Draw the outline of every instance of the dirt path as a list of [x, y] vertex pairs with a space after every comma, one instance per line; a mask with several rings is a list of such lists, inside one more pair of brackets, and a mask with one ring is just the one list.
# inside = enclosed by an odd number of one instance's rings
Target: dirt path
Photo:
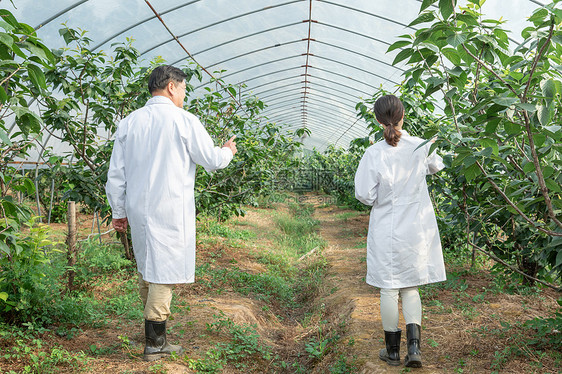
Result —
[[[525, 343], [533, 337], [533, 331], [522, 329], [517, 325], [535, 317], [552, 315], [557, 308], [556, 299], [561, 296], [548, 288], [538, 294], [524, 295], [504, 293], [494, 285], [492, 276], [485, 270], [458, 270], [447, 264], [450, 281], [433, 286], [421, 287], [423, 312], [422, 335], [423, 368], [411, 370], [417, 373], [433, 373], [454, 372], [479, 373], [560, 373], [560, 355], [545, 353], [541, 358], [538, 350]], [[347, 339], [354, 338], [353, 353], [357, 358], [357, 365], [361, 374], [390, 373], [400, 373], [408, 369], [403, 366], [391, 367], [378, 358], [378, 351], [384, 347], [384, 335], [380, 318], [379, 290], [365, 284], [366, 264], [366, 238], [368, 223], [368, 213], [346, 211], [336, 207], [318, 207], [314, 216], [321, 221], [321, 235], [329, 243], [323, 253], [330, 265], [324, 288], [330, 291], [323, 301], [336, 313], [345, 314], [347, 319]], [[404, 333], [401, 340], [401, 355], [402, 363], [406, 353], [406, 339]], [[405, 325], [401, 312], [399, 325], [404, 331]]]
[[[172, 342], [182, 344], [186, 350], [186, 356], [152, 363], [142, 361], [144, 336], [139, 315], [140, 305], [124, 308], [131, 302], [128, 293], [136, 293], [134, 275], [111, 273], [90, 281], [88, 285], [101, 303], [124, 302], [121, 311], [101, 326], [57, 326], [69, 334], [55, 333], [56, 326], [42, 334], [42, 350], [63, 349], [68, 350], [73, 365], [55, 362], [52, 357], [44, 366], [61, 373], [74, 373], [88, 371], [99, 373], [195, 373], [187, 361], [208, 358], [203, 363], [207, 369], [198, 372], [231, 373], [298, 373], [302, 374], [353, 373], [367, 374], [412, 372], [417, 373], [560, 373], [562, 354], [528, 343], [535, 338], [535, 331], [521, 327], [521, 323], [536, 317], [551, 317], [558, 308], [556, 301], [561, 295], [551, 290], [522, 294], [503, 292], [503, 283], [495, 281], [489, 270], [467, 268], [465, 264], [447, 265], [449, 281], [422, 289], [423, 320], [422, 325], [423, 368], [408, 370], [403, 366], [391, 367], [378, 358], [378, 351], [384, 347], [384, 335], [380, 319], [378, 290], [365, 284], [368, 213], [343, 209], [316, 196], [306, 196], [297, 202], [315, 205], [314, 217], [320, 221], [319, 234], [327, 243], [321, 254], [317, 251], [314, 256], [327, 262], [327, 273], [320, 286], [304, 305], [303, 310], [279, 307], [279, 301], [257, 297], [255, 293], [242, 292], [220, 276], [222, 270], [257, 275], [267, 271], [262, 255], [273, 251], [279, 240], [273, 217], [287, 209], [286, 205], [280, 204], [270, 208], [249, 208], [247, 215], [217, 226], [223, 233], [209, 231], [198, 237], [198, 264], [202, 270], [195, 284], [177, 286], [175, 291], [173, 317], [168, 325]], [[239, 325], [253, 325], [261, 343], [265, 344], [289, 364], [303, 364], [280, 370], [262, 359], [254, 367], [251, 360], [243, 361], [247, 366], [236, 369], [231, 365], [211, 372], [215, 359], [209, 355], [218, 345], [233, 340], [229, 335], [209, 331], [209, 324], [228, 319]], [[31, 362], [28, 355], [17, 351], [14, 357], [0, 356], [0, 372], [18, 371]], [[307, 350], [307, 344], [329, 340], [335, 333], [338, 337], [330, 341], [332, 345], [315, 359]], [[13, 339], [0, 339], [0, 351], [13, 347]], [[91, 219], [83, 222], [84, 236], [91, 232]], [[403, 335], [401, 349], [402, 361], [406, 353], [406, 339]], [[15, 348], [22, 349], [29, 345], [34, 344], [21, 340]], [[401, 316], [400, 327], [405, 326]]]
[[[378, 290], [365, 283], [366, 266], [365, 257], [365, 240], [368, 223], [368, 214], [351, 211], [343, 211], [339, 208], [327, 207], [316, 210], [315, 217], [321, 221], [321, 235], [329, 243], [324, 253], [329, 265], [325, 288], [331, 290], [335, 290], [332, 295], [326, 297], [326, 303], [336, 308], [342, 308], [341, 313], [348, 313], [348, 320], [347, 325], [348, 337], [354, 337], [354, 350], [361, 373], [400, 373], [404, 366], [391, 367], [377, 357], [379, 350], [384, 347], [384, 335], [380, 319]], [[415, 371], [421, 373], [437, 373], [435, 366], [428, 363], [432, 358], [432, 353], [424, 353], [424, 368]], [[404, 337], [401, 349], [401, 359], [406, 355]], [[400, 325], [405, 325], [401, 317]]]

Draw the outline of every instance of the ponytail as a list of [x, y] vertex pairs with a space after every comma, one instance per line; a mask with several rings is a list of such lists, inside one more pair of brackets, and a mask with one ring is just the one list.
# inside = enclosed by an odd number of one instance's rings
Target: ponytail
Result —
[[385, 127], [383, 135], [387, 143], [393, 147], [397, 146], [401, 136], [401, 132], [395, 128], [403, 117], [404, 113], [404, 107], [400, 99], [393, 95], [386, 95], [378, 98], [374, 105], [374, 111], [377, 121], [384, 125]]
[[385, 129], [383, 134], [385, 139], [388, 144], [394, 147], [396, 147], [399, 141], [401, 136], [401, 132], [394, 127], [397, 125], [391, 124], [387, 125], [386, 125]]

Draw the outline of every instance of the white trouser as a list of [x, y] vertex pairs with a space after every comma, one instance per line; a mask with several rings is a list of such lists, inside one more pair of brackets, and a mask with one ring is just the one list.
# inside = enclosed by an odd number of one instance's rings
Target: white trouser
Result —
[[414, 323], [421, 326], [422, 310], [418, 287], [410, 287], [412, 288], [392, 289], [380, 289], [380, 303], [382, 324], [384, 331], [393, 332], [398, 331], [399, 312], [398, 307], [398, 303], [399, 293], [402, 297], [402, 311], [406, 324]]

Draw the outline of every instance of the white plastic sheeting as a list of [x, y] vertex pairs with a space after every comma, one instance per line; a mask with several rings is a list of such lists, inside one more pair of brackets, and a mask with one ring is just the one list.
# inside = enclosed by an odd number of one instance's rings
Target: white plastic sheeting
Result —
[[[386, 49], [401, 35], [415, 32], [408, 24], [417, 17], [421, 0], [148, 0], [17, 0], [12, 4], [6, 1], [1, 4], [13, 13], [19, 21], [38, 28], [38, 35], [52, 48], [62, 47], [64, 43], [58, 32], [62, 24], [87, 31], [96, 48], [108, 50], [112, 43], [125, 41], [126, 37], [134, 39], [134, 44], [146, 62], [159, 55], [169, 63], [184, 64], [189, 58], [150, 8], [149, 2], [171, 31], [202, 66], [211, 71], [227, 70], [221, 75], [227, 83], [247, 85], [242, 93], [256, 95], [268, 105], [263, 114], [266, 120], [282, 124], [289, 132], [306, 126], [312, 134], [303, 140], [306, 148], [324, 149], [329, 144], [347, 146], [351, 140], [368, 134], [365, 123], [356, 117], [355, 105], [363, 98], [370, 97], [379, 86], [394, 92], [400, 83], [400, 75], [405, 66], [391, 66], [397, 50], [387, 54]], [[507, 21], [505, 28], [514, 31], [509, 35], [515, 45], [521, 39], [520, 32], [526, 25], [526, 17], [545, 0], [488, 0], [483, 7], [485, 18], [502, 18]], [[194, 92], [199, 96], [210, 78], [205, 75], [203, 84]]]

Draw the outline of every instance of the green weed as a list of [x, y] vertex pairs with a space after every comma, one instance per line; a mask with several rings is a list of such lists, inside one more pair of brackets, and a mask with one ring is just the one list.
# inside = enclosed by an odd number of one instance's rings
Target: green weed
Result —
[[238, 369], [247, 369], [255, 367], [260, 361], [267, 362], [276, 359], [273, 355], [271, 347], [260, 344], [260, 336], [256, 331], [254, 326], [248, 325], [238, 325], [228, 318], [223, 315], [214, 315], [215, 321], [207, 324], [206, 328], [208, 332], [221, 336], [226, 337], [228, 341], [218, 343], [206, 353], [204, 358], [196, 360], [187, 358], [187, 363], [190, 368], [203, 373], [216, 373], [223, 369], [228, 365]]

